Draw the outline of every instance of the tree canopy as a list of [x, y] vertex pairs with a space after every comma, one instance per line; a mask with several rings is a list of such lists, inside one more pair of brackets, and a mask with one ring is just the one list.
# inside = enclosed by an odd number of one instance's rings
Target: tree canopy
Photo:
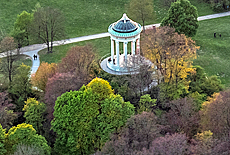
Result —
[[169, 26], [175, 28], [175, 31], [179, 33], [180, 34], [184, 34], [189, 37], [191, 37], [195, 35], [198, 27], [198, 22], [197, 17], [198, 19], [198, 13], [196, 7], [191, 4], [188, 0], [179, 0], [171, 4], [171, 6], [166, 17], [164, 17], [161, 23], [161, 26]]
[[64, 18], [60, 11], [56, 9], [54, 9], [50, 7], [44, 7], [46, 8], [41, 7], [39, 9], [38, 7], [34, 14], [34, 19], [31, 25], [31, 32], [34, 36], [47, 45], [47, 48], [48, 52], [52, 52], [53, 48], [53, 41], [56, 39], [61, 39], [65, 34], [65, 30], [64, 26], [65, 26], [64, 22]]
[[18, 44], [25, 45], [29, 45], [29, 28], [31, 23], [33, 19], [33, 14], [29, 13], [25, 11], [22, 12], [22, 13], [18, 15], [16, 20], [14, 24], [14, 28], [12, 32], [11, 32], [13, 37], [17, 40]]
[[49, 155], [50, 153], [50, 148], [48, 145], [46, 140], [43, 136], [36, 134], [36, 130], [30, 124], [22, 123], [23, 124], [18, 124], [18, 125], [11, 128], [6, 135], [6, 146], [8, 153], [13, 153], [16, 149], [18, 145], [18, 144], [33, 145], [34, 145], [42, 149], [43, 150], [45, 155]]
[[45, 105], [44, 103], [38, 101], [34, 98], [28, 98], [27, 101], [25, 101], [26, 104], [24, 106], [23, 111], [25, 111], [24, 116], [26, 119], [26, 123], [33, 125], [33, 126], [37, 132], [37, 133], [41, 134], [42, 124], [43, 120], [44, 122], [43, 114], [45, 111], [46, 110]]
[[[122, 98], [118, 95], [114, 95], [110, 85], [107, 85], [106, 81], [101, 79], [96, 79], [88, 86], [84, 86], [78, 91], [73, 91], [67, 92], [58, 97], [55, 103], [54, 112], [54, 118], [52, 122], [52, 128], [57, 134], [57, 138], [55, 144], [55, 150], [64, 154], [89, 154], [94, 152], [95, 150], [100, 149], [109, 138], [109, 134], [124, 125], [126, 121], [130, 116], [134, 114], [134, 107], [128, 102], [124, 102]], [[105, 92], [102, 88], [107, 88], [105, 87], [110, 87], [110, 91]], [[112, 96], [107, 93], [112, 93]], [[107, 96], [104, 93], [108, 94]]]

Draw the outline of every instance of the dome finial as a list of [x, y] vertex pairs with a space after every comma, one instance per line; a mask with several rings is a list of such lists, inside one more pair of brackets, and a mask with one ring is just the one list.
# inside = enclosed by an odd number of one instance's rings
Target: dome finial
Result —
[[126, 13], [123, 14], [124, 23], [126, 23], [127, 17]]

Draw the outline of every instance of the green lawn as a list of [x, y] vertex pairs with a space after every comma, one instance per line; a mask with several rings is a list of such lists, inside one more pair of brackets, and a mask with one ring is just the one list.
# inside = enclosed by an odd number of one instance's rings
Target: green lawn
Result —
[[[200, 50], [198, 52], [198, 58], [194, 61], [194, 65], [199, 65], [203, 67], [209, 76], [214, 75], [219, 76], [222, 82], [226, 87], [230, 87], [230, 50], [229, 52], [230, 46], [230, 29], [229, 31], [230, 23], [228, 22], [230, 19], [230, 17], [225, 17], [209, 20], [199, 22], [199, 27], [197, 33], [197, 35], [193, 38], [198, 46], [200, 46]], [[62, 58], [66, 55], [67, 50], [76, 45], [85, 45], [86, 43], [90, 43], [96, 48], [96, 52], [99, 58], [106, 54], [110, 53], [110, 41], [109, 37], [77, 43], [60, 46], [54, 48], [54, 53], [46, 54], [46, 49], [45, 49], [39, 53], [42, 62], [43, 61], [51, 63], [52, 62], [56, 62], [54, 63], [60, 62]], [[212, 37], [214, 32], [218, 33], [217, 38]], [[219, 37], [219, 33], [221, 33], [222, 37]]]
[[[211, 75], [215, 75], [219, 76], [222, 82], [226, 87], [230, 87], [230, 32], [230, 22], [229, 24], [230, 17], [228, 16], [229, 17], [225, 17], [214, 19], [199, 22], [199, 25], [200, 24], [198, 29], [197, 34], [193, 39], [196, 41], [197, 45], [201, 47], [199, 51], [198, 52], [198, 58], [194, 61], [194, 65], [199, 65], [203, 67], [209, 76]], [[215, 31], [217, 33], [217, 37], [215, 39], [213, 35]], [[220, 32], [222, 34], [221, 39], [219, 36]]]
[[[66, 19], [66, 25], [67, 37], [69, 38], [87, 35], [99, 33], [103, 32], [107, 32], [108, 26], [112, 23], [116, 21], [121, 18], [123, 13], [127, 12], [127, 6], [130, 0], [67, 0], [41, 0], [40, 3], [42, 7], [48, 6], [60, 9], [63, 13]], [[19, 14], [23, 11], [31, 12], [35, 5], [39, 1], [35, 0], [1, 0], [0, 5], [0, 29], [4, 29], [8, 34], [12, 29], [17, 16]], [[165, 15], [167, 13], [168, 7], [163, 6], [162, 0], [154, 0], [154, 5], [155, 15], [151, 20], [146, 21], [146, 25], [147, 24], [159, 23]], [[191, 3], [197, 7], [199, 15], [203, 15], [212, 14], [213, 12], [207, 3], [206, 4], [199, 0], [191, 0]], [[142, 21], [134, 20], [140, 23]]]

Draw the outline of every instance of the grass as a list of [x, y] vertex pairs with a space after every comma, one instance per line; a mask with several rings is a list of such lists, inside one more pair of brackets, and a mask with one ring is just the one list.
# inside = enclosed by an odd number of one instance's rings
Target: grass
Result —
[[[42, 7], [49, 6], [61, 10], [64, 15], [66, 19], [66, 25], [67, 37], [69, 38], [87, 35], [99, 33], [103, 32], [107, 32], [108, 26], [112, 23], [116, 21], [121, 18], [123, 13], [127, 12], [127, 7], [129, 3], [129, 0], [67, 0], [43, 0], [39, 2]], [[19, 14], [23, 11], [32, 12], [35, 5], [38, 1], [26, 0], [1, 0], [0, 5], [0, 29], [6, 30], [6, 33], [10, 33], [13, 28], [14, 23], [18, 14]], [[146, 21], [146, 25], [148, 24], [159, 23], [162, 19], [167, 13], [168, 7], [164, 7], [162, 0], [154, 0], [154, 6], [155, 14], [153, 18]], [[191, 3], [196, 6], [200, 15], [205, 15], [214, 13], [209, 6], [209, 5], [199, 0], [191, 0]], [[140, 23], [142, 21], [134, 20]]]
[[54, 47], [53, 51], [55, 52], [47, 54], [47, 49], [42, 49], [44, 50], [39, 51], [39, 53], [38, 53], [40, 57], [40, 62], [57, 63], [61, 62], [61, 59], [66, 56], [67, 51], [72, 47], [77, 45], [79, 46], [83, 46], [87, 44], [92, 44], [95, 49], [96, 54], [98, 57], [98, 59], [107, 54], [110, 53], [110, 38], [108, 37], [104, 38], [103, 38], [87, 41], [86, 41], [75, 43], [59, 46]]
[[[230, 51], [229, 53], [230, 46], [229, 42], [230, 38], [230, 29], [229, 31], [230, 23], [228, 22], [230, 19], [230, 17], [224, 17], [220, 18], [202, 21], [199, 22], [199, 27], [196, 36], [192, 38], [195, 40], [197, 45], [200, 46], [200, 50], [198, 52], [198, 58], [194, 61], [194, 65], [199, 65], [204, 68], [206, 72], [209, 76], [216, 75], [220, 78], [222, 82], [226, 87], [230, 87], [230, 69], [229, 71], [230, 63]], [[78, 45], [84, 45], [88, 43], [92, 44], [96, 49], [96, 53], [99, 58], [110, 52], [110, 41], [109, 37], [93, 40], [76, 43], [60, 46], [54, 48], [54, 53], [46, 54], [46, 49], [39, 52], [40, 57], [42, 62], [43, 61], [51, 63], [53, 62], [57, 63], [61, 61], [61, 59], [65, 56], [67, 51], [73, 46]], [[217, 38], [212, 37], [214, 32], [218, 33]], [[219, 37], [219, 33], [223, 34], [221, 38]]]
[[[219, 76], [222, 82], [226, 87], [230, 87], [230, 51], [229, 53], [230, 45], [229, 43], [230, 39], [230, 29], [229, 31], [230, 23], [228, 22], [230, 19], [229, 15], [228, 17], [224, 17], [215, 19], [208, 20], [199, 22], [199, 27], [197, 33], [197, 35], [193, 38], [198, 46], [202, 46], [198, 52], [198, 58], [194, 61], [194, 65], [199, 65], [204, 68], [206, 72], [209, 76], [214, 75], [215, 75]], [[214, 38], [214, 32], [218, 33], [216, 38]], [[219, 34], [222, 34], [221, 38], [220, 39]]]

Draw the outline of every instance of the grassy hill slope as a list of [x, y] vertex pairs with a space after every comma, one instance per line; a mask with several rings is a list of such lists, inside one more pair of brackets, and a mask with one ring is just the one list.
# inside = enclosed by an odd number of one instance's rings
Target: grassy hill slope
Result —
[[[0, 29], [4, 29], [8, 34], [12, 29], [17, 16], [19, 14], [23, 11], [32, 12], [37, 2], [39, 2], [42, 7], [49, 6], [61, 10], [64, 15], [66, 19], [66, 29], [68, 38], [75, 37], [104, 32], [107, 32], [108, 26], [112, 23], [116, 21], [121, 18], [123, 13], [127, 12], [127, 7], [129, 3], [129, 0], [9, 0], [0, 0]], [[155, 14], [153, 18], [147, 21], [146, 20], [146, 24], [151, 24], [160, 22], [167, 12], [168, 8], [164, 6], [162, 0], [154, 0], [154, 8]], [[213, 12], [210, 8], [208, 4], [201, 2], [198, 0], [191, 0], [191, 3], [197, 7], [199, 14], [199, 16], [203, 15], [212, 14]], [[136, 21], [141, 22], [142, 21]]]

